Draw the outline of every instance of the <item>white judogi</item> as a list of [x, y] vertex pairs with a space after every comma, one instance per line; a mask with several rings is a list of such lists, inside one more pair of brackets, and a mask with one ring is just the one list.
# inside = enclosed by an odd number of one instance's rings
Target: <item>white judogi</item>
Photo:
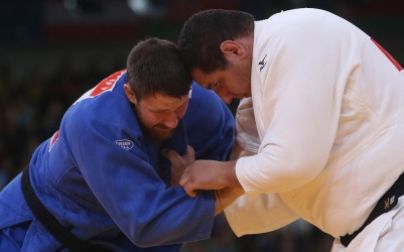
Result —
[[[239, 144], [251, 150], [254, 142], [259, 146], [256, 155], [240, 158], [236, 165], [236, 174], [243, 188], [247, 193], [225, 210], [230, 226], [237, 235], [266, 232], [279, 228], [301, 217], [335, 238], [355, 232], [366, 219], [378, 200], [404, 171], [404, 75], [401, 67], [390, 59], [385, 54], [370, 37], [348, 22], [328, 12], [314, 9], [297, 9], [279, 13], [266, 20], [255, 22], [252, 71], [252, 109], [246, 109], [247, 100], [242, 103], [238, 115]], [[388, 230], [388, 223], [392, 223], [393, 217], [401, 216], [401, 225], [404, 226], [402, 197], [398, 206], [389, 213], [381, 216], [364, 230], [348, 247], [356, 246], [353, 251], [371, 251], [375, 248], [363, 248], [360, 241], [365, 239], [362, 234], [373, 238], [375, 246], [380, 234]], [[253, 128], [243, 116], [254, 118], [259, 139], [244, 130]], [[333, 248], [338, 250], [338, 240]], [[404, 234], [399, 237], [404, 241]]]

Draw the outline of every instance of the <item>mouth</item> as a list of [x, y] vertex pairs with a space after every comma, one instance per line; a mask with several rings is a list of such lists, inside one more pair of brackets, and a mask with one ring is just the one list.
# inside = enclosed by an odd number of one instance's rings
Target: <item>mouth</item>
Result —
[[170, 128], [163, 126], [165, 127], [158, 126], [160, 127], [154, 127], [154, 129], [156, 133], [159, 132], [159, 134], [168, 135], [174, 134], [173, 133], [175, 130], [175, 128]]
[[176, 128], [171, 128], [164, 126], [158, 125], [153, 128], [160, 131], [162, 131], [168, 132], [173, 130]]
[[157, 130], [164, 134], [169, 134], [175, 131], [173, 130], [175, 129], [159, 129]]
[[163, 140], [167, 139], [173, 135], [175, 130], [173, 129], [167, 128], [153, 127], [148, 130], [149, 135], [150, 135], [154, 138], [158, 139]]

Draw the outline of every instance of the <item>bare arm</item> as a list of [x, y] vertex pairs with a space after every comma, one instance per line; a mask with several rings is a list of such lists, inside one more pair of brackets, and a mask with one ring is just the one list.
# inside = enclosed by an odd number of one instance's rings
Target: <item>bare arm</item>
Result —
[[183, 174], [179, 182], [181, 186], [183, 186], [188, 195], [192, 196], [192, 197], [196, 195], [196, 190], [218, 190], [223, 189], [227, 187], [231, 187], [242, 188], [237, 178], [235, 171], [235, 165], [236, 161], [224, 161], [202, 160], [198, 160], [188, 165]]
[[[194, 150], [189, 145], [186, 155], [182, 156], [178, 155], [175, 151], [167, 151], [163, 153], [171, 162], [171, 185], [176, 185], [181, 184], [189, 196], [196, 196], [196, 189], [203, 189], [200, 187], [210, 187], [206, 189], [218, 189], [215, 193], [216, 200], [215, 215], [219, 214], [223, 209], [229, 205], [238, 197], [244, 193], [244, 191], [241, 187], [232, 171], [234, 171], [234, 161], [224, 162], [205, 160], [194, 161], [195, 155]], [[187, 165], [195, 167], [194, 169], [202, 174], [202, 178], [198, 174], [194, 174], [193, 170], [186, 170]], [[204, 181], [200, 181], [200, 179], [206, 179], [208, 182], [214, 178], [218, 180], [212, 181], [212, 185], [205, 185]]]
[[216, 191], [215, 192], [216, 199], [215, 210], [215, 215], [219, 214], [229, 205], [240, 196], [244, 194], [244, 190], [242, 188], [236, 187], [229, 187]]

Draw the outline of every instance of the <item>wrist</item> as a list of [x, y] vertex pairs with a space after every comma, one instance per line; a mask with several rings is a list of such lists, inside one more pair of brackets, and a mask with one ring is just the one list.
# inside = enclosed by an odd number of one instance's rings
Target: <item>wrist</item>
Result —
[[215, 200], [216, 198], [215, 207], [215, 215], [217, 215], [221, 212], [235, 200], [244, 193], [243, 189], [239, 188], [232, 187], [228, 187], [223, 189], [215, 191]]
[[225, 170], [226, 174], [225, 176], [226, 180], [225, 184], [230, 187], [234, 187], [241, 188], [241, 185], [237, 177], [236, 172], [236, 160], [232, 161], [230, 161], [226, 162], [226, 166], [227, 166]]

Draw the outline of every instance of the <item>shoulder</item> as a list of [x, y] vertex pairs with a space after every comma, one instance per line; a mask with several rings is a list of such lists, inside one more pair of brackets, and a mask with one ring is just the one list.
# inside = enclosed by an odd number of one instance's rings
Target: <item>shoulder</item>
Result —
[[123, 91], [123, 85], [126, 79], [126, 74], [122, 70], [109, 76], [103, 80], [94, 87], [81, 96], [69, 109], [65, 114], [61, 125], [72, 131], [71, 133], [75, 132], [87, 135], [91, 132], [99, 131], [114, 138], [116, 134], [126, 134], [134, 137], [138, 137], [142, 135], [137, 119]]
[[264, 44], [266, 39], [281, 39], [296, 45], [300, 43], [300, 38], [309, 39], [316, 41], [320, 38], [328, 36], [334, 37], [338, 37], [340, 36], [339, 32], [351, 32], [359, 29], [353, 25], [353, 24], [339, 16], [324, 10], [312, 8], [300, 8], [280, 12], [271, 16], [268, 19], [255, 22], [255, 28], [254, 32], [256, 36], [255, 39], [259, 40], [261, 39]]

